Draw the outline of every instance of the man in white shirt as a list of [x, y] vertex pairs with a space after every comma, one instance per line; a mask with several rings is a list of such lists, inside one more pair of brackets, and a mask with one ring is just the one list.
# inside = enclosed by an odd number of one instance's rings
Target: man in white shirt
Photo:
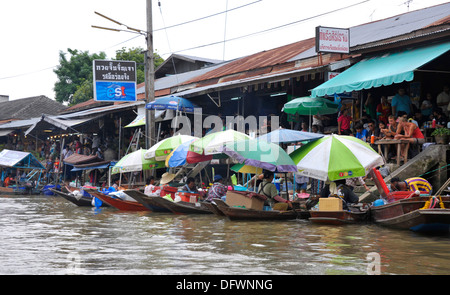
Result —
[[442, 92], [438, 94], [436, 101], [438, 107], [440, 107], [445, 115], [448, 116], [448, 112], [450, 109], [448, 109], [450, 100], [450, 93], [449, 86], [447, 85], [445, 85]]

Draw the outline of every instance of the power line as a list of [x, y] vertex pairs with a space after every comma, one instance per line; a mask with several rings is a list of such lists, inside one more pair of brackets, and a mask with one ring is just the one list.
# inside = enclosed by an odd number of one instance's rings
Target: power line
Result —
[[224, 11], [213, 14], [199, 18], [191, 20], [173, 25], [169, 26], [165, 26], [165, 27], [153, 30], [153, 32], [164, 30], [175, 27], [179, 26], [184, 25], [202, 20], [212, 17], [217, 16], [221, 14], [227, 13], [231, 11], [239, 9], [262, 1], [263, 0], [259, 0], [239, 6], [235, 7], [236, 8], [227, 9]]
[[261, 34], [280, 29], [300, 23], [306, 21], [333, 13], [346, 9], [365, 3], [371, 1], [369, 0], [365, 0], [360, 2], [340, 8], [323, 13], [310, 17], [289, 23], [274, 27], [260, 31], [240, 36], [228, 39], [224, 41], [218, 41], [189, 48], [180, 50], [171, 53], [177, 53], [185, 51], [207, 47], [223, 43], [237, 40], [250, 37], [256, 35]]

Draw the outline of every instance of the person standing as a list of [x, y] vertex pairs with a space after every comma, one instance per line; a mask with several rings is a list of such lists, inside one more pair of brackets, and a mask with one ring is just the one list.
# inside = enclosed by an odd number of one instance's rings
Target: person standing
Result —
[[410, 97], [408, 96], [403, 88], [400, 88], [397, 93], [392, 100], [391, 107], [392, 105], [392, 114], [396, 116], [398, 116], [399, 111], [403, 111], [407, 114], [410, 115], [414, 114], [413, 109], [412, 103]]
[[384, 122], [384, 124], [387, 124], [388, 122], [388, 116], [390, 115], [391, 111], [391, 107], [387, 100], [386, 96], [383, 96], [382, 95], [380, 104], [378, 104], [376, 109], [378, 120]]
[[450, 100], [450, 94], [449, 86], [447, 85], [445, 85], [442, 92], [438, 94], [436, 101], [438, 108], [439, 106], [447, 117], [449, 109], [448, 108]]
[[341, 135], [349, 135], [351, 134], [350, 125], [352, 119], [351, 116], [348, 115], [348, 109], [346, 108], [342, 110], [342, 112], [337, 121], [338, 121], [338, 134]]

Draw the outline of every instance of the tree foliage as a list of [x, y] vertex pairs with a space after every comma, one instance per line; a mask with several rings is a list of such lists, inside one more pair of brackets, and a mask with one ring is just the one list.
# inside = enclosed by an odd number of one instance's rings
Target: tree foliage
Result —
[[[60, 51], [59, 56], [59, 65], [54, 71], [57, 76], [58, 80], [55, 84], [54, 89], [56, 95], [55, 98], [58, 102], [67, 102], [71, 105], [77, 104], [93, 98], [93, 72], [92, 65], [94, 59], [107, 59], [106, 54], [102, 52], [98, 54], [91, 54], [87, 51], [80, 51], [67, 48], [70, 58], [67, 58], [67, 53]], [[137, 66], [137, 84], [141, 83], [145, 81], [144, 49], [140, 48], [132, 48], [126, 49], [125, 47], [116, 51], [116, 56], [112, 60], [120, 60], [135, 61]], [[154, 60], [155, 68], [165, 61], [156, 53], [154, 53]]]
[[86, 81], [93, 81], [92, 63], [94, 59], [106, 59], [106, 55], [103, 51], [99, 54], [91, 54], [87, 51], [79, 51], [68, 48], [69, 58], [66, 57], [67, 53], [60, 51], [59, 56], [59, 66], [54, 71], [58, 79], [54, 87], [56, 101], [61, 102], [69, 102], [69, 104], [73, 104], [73, 98], [79, 87]]

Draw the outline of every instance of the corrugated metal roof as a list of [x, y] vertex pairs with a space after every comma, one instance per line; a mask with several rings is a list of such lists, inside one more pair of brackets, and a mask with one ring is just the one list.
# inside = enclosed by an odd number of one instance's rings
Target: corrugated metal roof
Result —
[[[277, 48], [240, 58], [230, 62], [212, 71], [185, 82], [185, 84], [214, 79], [239, 73], [252, 71], [253, 70], [266, 68], [289, 61], [293, 57], [309, 49], [316, 44], [314, 38], [307, 39]], [[243, 77], [236, 77], [239, 79]]]
[[447, 23], [450, 13], [450, 2], [443, 4], [434, 6], [406, 13], [381, 20], [368, 23], [356, 26], [350, 28], [350, 46], [353, 47], [360, 45], [383, 40], [405, 34], [434, 25], [439, 25]]

